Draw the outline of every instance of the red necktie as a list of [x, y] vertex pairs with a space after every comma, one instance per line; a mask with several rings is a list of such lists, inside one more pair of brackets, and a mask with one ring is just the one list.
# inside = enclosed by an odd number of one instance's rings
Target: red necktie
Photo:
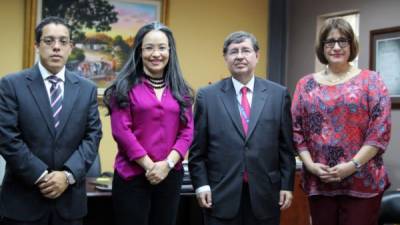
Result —
[[[250, 106], [247, 98], [247, 94], [248, 88], [246, 87], [242, 87], [241, 90], [242, 95], [241, 100], [241, 114], [240, 112], [244, 132], [247, 136], [248, 128], [248, 124], [250, 117]], [[247, 169], [245, 169], [243, 176], [243, 181], [247, 183], [248, 181], [248, 176]]]
[[[242, 123], [244, 131], [244, 132], [247, 136], [248, 128], [248, 124], [250, 117], [250, 106], [247, 98], [247, 94], [248, 88], [246, 87], [242, 87], [241, 90], [242, 95], [241, 100], [241, 105], [242, 109], [240, 114], [241, 116]], [[244, 114], [245, 112], [245, 116]]]

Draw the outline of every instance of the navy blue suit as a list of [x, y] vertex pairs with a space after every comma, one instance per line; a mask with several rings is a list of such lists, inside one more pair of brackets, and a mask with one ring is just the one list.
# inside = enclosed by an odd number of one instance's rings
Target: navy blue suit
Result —
[[[86, 172], [90, 167], [96, 156], [100, 140], [102, 135], [98, 109], [96, 85], [73, 73], [66, 70], [65, 75], [63, 106], [60, 117], [60, 126], [55, 131], [49, 99], [38, 65], [31, 68], [2, 78], [0, 84], [0, 153], [6, 160], [5, 176], [0, 194], [0, 215], [13, 219], [31, 221], [39, 219], [50, 211], [56, 211], [63, 219], [72, 220], [84, 217], [87, 211], [87, 202], [85, 186]], [[53, 200], [43, 197], [35, 182], [45, 170], [66, 170], [70, 170], [76, 180], [75, 185], [70, 185], [61, 196]]]

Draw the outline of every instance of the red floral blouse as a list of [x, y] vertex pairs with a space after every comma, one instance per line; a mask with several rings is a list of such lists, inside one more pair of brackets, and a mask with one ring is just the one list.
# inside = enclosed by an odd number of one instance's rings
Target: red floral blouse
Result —
[[303, 169], [303, 178], [302, 185], [304, 190], [309, 196], [316, 195], [324, 195], [328, 196], [343, 195], [365, 198], [373, 197], [387, 189], [390, 184], [383, 163], [382, 156], [388, 144], [390, 137], [391, 123], [390, 118], [391, 104], [387, 89], [379, 75], [375, 72], [363, 69], [360, 74], [341, 84], [331, 86], [318, 83], [312, 74], [305, 76], [298, 82], [293, 99], [292, 108], [294, 139], [298, 152], [308, 150], [314, 162], [318, 162], [332, 167], [340, 163], [350, 161], [363, 145], [370, 145], [379, 148], [378, 154], [362, 167], [360, 171], [337, 183], [322, 183], [318, 177]]

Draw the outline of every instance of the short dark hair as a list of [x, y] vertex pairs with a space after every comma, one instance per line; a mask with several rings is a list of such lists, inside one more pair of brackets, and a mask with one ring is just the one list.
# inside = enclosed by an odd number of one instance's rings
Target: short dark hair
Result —
[[318, 38], [316, 44], [315, 50], [318, 58], [321, 63], [327, 65], [328, 63], [324, 53], [324, 42], [329, 34], [332, 30], [336, 29], [349, 40], [350, 48], [350, 55], [348, 61], [349, 62], [354, 60], [358, 54], [359, 49], [359, 45], [358, 41], [350, 24], [345, 20], [341, 18], [332, 18], [325, 21], [319, 32]]
[[229, 46], [233, 43], [240, 43], [248, 39], [250, 40], [253, 46], [254, 51], [257, 52], [259, 51], [259, 46], [257, 41], [254, 35], [250, 33], [243, 31], [237, 31], [232, 33], [227, 36], [224, 42], [223, 49], [223, 54], [225, 55], [227, 52]]
[[40, 41], [43, 31], [43, 29], [46, 25], [51, 24], [59, 24], [64, 26], [68, 29], [70, 41], [72, 38], [72, 36], [70, 27], [65, 19], [58, 17], [52, 16], [44, 18], [40, 23], [39, 23], [35, 29], [35, 43], [39, 45]]

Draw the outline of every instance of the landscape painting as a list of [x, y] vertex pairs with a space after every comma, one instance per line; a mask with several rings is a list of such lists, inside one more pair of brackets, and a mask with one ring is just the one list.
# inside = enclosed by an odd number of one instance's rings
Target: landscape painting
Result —
[[97, 84], [98, 88], [98, 93], [102, 94], [110, 82], [115, 79], [118, 72], [122, 68], [129, 56], [135, 35], [139, 28], [145, 24], [154, 21], [160, 21], [162, 5], [162, 1], [149, 0], [145, 1], [129, 0], [66, 0], [62, 1], [54, 0], [43, 0], [38, 2], [38, 8], [39, 10], [37, 18], [44, 18], [50, 16], [58, 16], [66, 19], [71, 27], [74, 47], [67, 64], [67, 68], [91, 80]]

